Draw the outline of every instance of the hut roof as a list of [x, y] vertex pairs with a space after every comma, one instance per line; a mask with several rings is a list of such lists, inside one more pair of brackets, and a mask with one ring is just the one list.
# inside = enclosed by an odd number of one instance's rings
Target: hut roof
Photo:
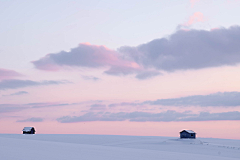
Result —
[[23, 127], [25, 128], [21, 131], [32, 131], [30, 130], [34, 127]]
[[180, 133], [185, 131], [189, 133], [196, 133], [194, 131], [190, 130], [184, 130], [180, 132]]

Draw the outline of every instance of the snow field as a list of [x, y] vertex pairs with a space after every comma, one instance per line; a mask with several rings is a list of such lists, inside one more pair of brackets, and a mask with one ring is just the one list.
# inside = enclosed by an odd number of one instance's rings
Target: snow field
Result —
[[14, 135], [0, 134], [0, 160], [24, 160], [28, 159], [41, 160], [85, 160], [156, 160], [154, 159], [163, 160], [184, 160], [188, 159], [201, 160], [240, 160], [240, 140], [224, 140], [222, 139], [200, 138], [193, 140], [188, 139], [184, 140], [176, 138], [166, 137], [152, 137], [130, 136], [93, 135], [42, 135], [38, 134], [34, 135]]

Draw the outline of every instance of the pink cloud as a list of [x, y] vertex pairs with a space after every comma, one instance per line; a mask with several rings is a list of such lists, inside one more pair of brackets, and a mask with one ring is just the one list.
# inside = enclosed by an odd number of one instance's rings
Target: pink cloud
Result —
[[190, 0], [191, 6], [192, 7], [194, 7], [195, 4], [201, 0]]
[[17, 72], [12, 70], [8, 70], [6, 69], [0, 68], [0, 80], [5, 79], [10, 79], [15, 77], [22, 76], [21, 74]]
[[88, 46], [92, 45], [88, 42], [83, 42], [85, 43], [81, 43], [79, 44], [90, 45]]
[[218, 27], [214, 27], [216, 28], [211, 28], [211, 31], [217, 30], [221, 29]]
[[200, 22], [204, 22], [205, 21], [205, 17], [204, 17], [203, 13], [199, 12], [195, 12], [192, 16], [190, 16], [189, 20], [185, 23], [182, 25], [186, 26], [190, 26], [195, 23]]

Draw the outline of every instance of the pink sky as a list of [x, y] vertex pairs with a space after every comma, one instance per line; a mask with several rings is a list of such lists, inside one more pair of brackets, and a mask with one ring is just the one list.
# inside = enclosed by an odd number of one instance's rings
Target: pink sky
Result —
[[[178, 71], [170, 73], [163, 71], [164, 75], [159, 76], [145, 80], [138, 80], [131, 74], [127, 75], [115, 76], [104, 74], [102, 73], [108, 69], [107, 65], [98, 69], [90, 68], [77, 68], [62, 69], [58, 71], [39, 71], [22, 73], [25, 75], [18, 78], [19, 80], [28, 78], [39, 83], [44, 83], [45, 77], [56, 81], [60, 79], [63, 83], [55, 85], [45, 85], [24, 87], [17, 89], [7, 89], [2, 91], [1, 104], [2, 113], [0, 127], [4, 128], [0, 133], [20, 133], [23, 126], [35, 126], [38, 134], [103, 134], [126, 135], [157, 136], [178, 136], [178, 132], [183, 129], [191, 129], [197, 132], [199, 137], [206, 137], [225, 138], [240, 139], [239, 135], [240, 129], [238, 120], [226, 120], [180, 121], [170, 120], [170, 122], [159, 121], [159, 122], [150, 121], [140, 122], [133, 122], [128, 118], [118, 121], [100, 121], [96, 119], [91, 122], [87, 120], [67, 123], [62, 123], [57, 119], [65, 116], [78, 117], [88, 113], [100, 114], [100, 113], [130, 113], [139, 112], [156, 114], [157, 113], [164, 113], [170, 110], [180, 113], [198, 114], [202, 112], [215, 113], [240, 112], [240, 106], [205, 106], [183, 105], [177, 106], [173, 105], [158, 105], [142, 104], [146, 101], [154, 101], [158, 99], [168, 99], [192, 96], [193, 95], [208, 95], [220, 92], [225, 92], [229, 93], [240, 90], [239, 80], [240, 82], [239, 66], [230, 66], [216, 67], [197, 70]], [[29, 94], [18, 95], [14, 94], [24, 90]], [[5, 77], [4, 80], [11, 80], [13, 77]], [[124, 105], [118, 105], [124, 102], [130, 104]], [[15, 75], [21, 75], [14, 72], [9, 70], [10, 73], [15, 73]], [[40, 118], [40, 120], [35, 120], [30, 118]], [[99, 77], [95, 81], [92, 77]], [[136, 107], [133, 103], [139, 103]], [[111, 104], [116, 104], [112, 108]], [[3, 126], [12, 126], [7, 128]], [[124, 61], [123, 65], [127, 64]], [[93, 108], [95, 104], [96, 108]]]
[[[197, 137], [212, 138], [238, 139], [240, 139], [239, 136], [240, 129], [239, 125], [239, 121], [224, 121], [192, 122], [126, 122], [128, 121], [122, 122], [84, 122], [78, 123], [62, 124], [55, 122], [35, 123], [35, 124], [27, 122], [27, 123], [16, 124], [15, 122], [7, 120], [8, 121], [1, 121], [0, 125], [1, 127], [6, 126], [11, 126], [10, 128], [6, 128], [6, 127], [2, 129], [1, 133], [8, 133], [21, 134], [22, 126], [34, 126], [36, 129], [36, 134], [92, 134], [115, 135], [123, 135], [146, 136], [160, 136], [175, 137], [179, 137], [179, 132], [184, 129], [192, 129], [197, 133]], [[226, 127], [228, 129], [222, 129]]]
[[[119, 35], [109, 40], [117, 42], [123, 38], [123, 31], [131, 35], [137, 35], [134, 43], [129, 44], [126, 36], [116, 49], [105, 41], [100, 41], [107, 44], [94, 43], [98, 36], [92, 35], [91, 28], [97, 28], [97, 32], [102, 34], [106, 32], [110, 35], [114, 32], [114, 27], [105, 30], [106, 26], [100, 27], [102, 23], [106, 23], [111, 13], [106, 14], [107, 9], [100, 9], [95, 5], [97, 12], [86, 12], [90, 8], [85, 8], [83, 18], [89, 26], [84, 29], [80, 28], [86, 24], [81, 21], [81, 26], [70, 22], [72, 17], [67, 21], [63, 21], [70, 26], [77, 26], [70, 29], [85, 30], [79, 34], [65, 29], [64, 36], [60, 37], [60, 31], [44, 30], [44, 34], [38, 34], [40, 37], [36, 44], [30, 39], [25, 42], [33, 46], [23, 50], [25, 41], [21, 41], [14, 46], [8, 45], [0, 49], [1, 58], [0, 75], [0, 133], [8, 133], [21, 134], [22, 127], [34, 126], [39, 134], [91, 134], [124, 135], [155, 136], [169, 136], [178, 137], [181, 130], [185, 129], [194, 130], [198, 137], [206, 137], [240, 139], [240, 50], [239, 45], [240, 41], [240, 28], [238, 24], [227, 23], [229, 19], [225, 19], [227, 27], [212, 25], [213, 19], [201, 6], [203, 1], [197, 0], [189, 0], [184, 6], [183, 10], [190, 10], [184, 14], [178, 11], [172, 17], [182, 16], [181, 20], [174, 19], [174, 30], [166, 34], [159, 25], [155, 26], [141, 19], [145, 17], [153, 17], [151, 21], [158, 21], [167, 26], [169, 19], [162, 15], [168, 15], [168, 5], [165, 14], [157, 14], [154, 20], [153, 12], [144, 13], [139, 18], [139, 14], [131, 13], [120, 22], [121, 15], [115, 16], [113, 21], [120, 21], [117, 27]], [[88, 22], [88, 16], [102, 14], [102, 11], [106, 17], [100, 22], [95, 24], [90, 19]], [[142, 39], [138, 27], [144, 27], [143, 31], [155, 36]], [[57, 42], [50, 38], [43, 38], [48, 35], [58, 39], [64, 38], [64, 43], [53, 46]], [[55, 29], [62, 25], [60, 20], [50, 25]], [[141, 25], [130, 25], [134, 19], [141, 21]], [[119, 5], [116, 10], [125, 11], [125, 6]], [[7, 49], [13, 48], [13, 53], [9, 56]], [[176, 2], [175, 9], [183, 5]], [[135, 31], [127, 32], [132, 26]], [[209, 26], [209, 28], [199, 28], [199, 26]], [[70, 34], [72, 39], [65, 40]], [[35, 24], [31, 19], [28, 23]], [[12, 33], [6, 27], [7, 33]], [[152, 33], [154, 27], [157, 31]], [[226, 0], [220, 4], [226, 4]], [[121, 12], [124, 16], [126, 12]]]
[[194, 24], [195, 23], [200, 22], [204, 22], [206, 19], [203, 14], [204, 13], [199, 12], [195, 12], [192, 16], [190, 16], [188, 21], [182, 25], [186, 26], [190, 26]]

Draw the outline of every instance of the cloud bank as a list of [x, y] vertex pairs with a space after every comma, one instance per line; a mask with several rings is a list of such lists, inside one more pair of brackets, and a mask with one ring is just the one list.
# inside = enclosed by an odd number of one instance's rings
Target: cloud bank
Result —
[[208, 106], [217, 107], [236, 107], [240, 106], [240, 92], [218, 92], [216, 93], [215, 93], [207, 95], [196, 95], [183, 97], [177, 98], [162, 99], [158, 99], [153, 101], [135, 102], [129, 102], [113, 103], [108, 105], [108, 107], [128, 106], [136, 107], [137, 106], [148, 105], [152, 105], [171, 106], [191, 106], [210, 107]]
[[[190, 31], [179, 30], [165, 38], [156, 39], [150, 42], [135, 47], [127, 46], [120, 47], [117, 51], [111, 50], [103, 46], [99, 46], [86, 44], [82, 44], [68, 52], [63, 51], [58, 53], [49, 54], [38, 60], [32, 62], [37, 69], [52, 71], [61, 69], [65, 66], [72, 67], [82, 67], [93, 68], [108, 67], [104, 73], [112, 75], [122, 75], [135, 74], [137, 79], [144, 79], [156, 76], [161, 75], [161, 71], [170, 72], [179, 70], [200, 69], [211, 67], [218, 67], [228, 65], [236, 65], [240, 63], [240, 26], [233, 26], [229, 28], [221, 28], [209, 31], [203, 30], [188, 30]], [[197, 21], [202, 21], [202, 14], [197, 13], [190, 22]]]
[[40, 82], [28, 80], [23, 80], [12, 79], [8, 80], [4, 80], [0, 81], [0, 90], [13, 89], [21, 88], [26, 87], [36, 86], [47, 85], [56, 85], [66, 83], [66, 81], [42, 81]]
[[200, 107], [214, 106], [233, 107], [240, 106], [240, 92], [218, 92], [220, 93], [216, 93], [207, 95], [198, 95], [183, 97], [179, 98], [167, 99], [159, 99], [155, 101], [148, 101], [142, 103], [144, 104], [156, 105], [171, 106], [202, 106]]
[[31, 108], [43, 108], [54, 107], [65, 106], [74, 105], [77, 103], [29, 103], [24, 105], [31, 106]]
[[19, 95], [30, 94], [28, 92], [24, 91], [21, 91], [7, 95], [2, 95], [5, 96], [14, 96]]
[[97, 112], [99, 113], [91, 112], [87, 113], [81, 116], [66, 116], [58, 118], [57, 121], [61, 123], [72, 123], [77, 122], [96, 121], [124, 121], [145, 122], [149, 121], [156, 122], [161, 122], [182, 121], [209, 121], [230, 120], [240, 120], [240, 112], [236, 111], [232, 112], [212, 113], [206, 112], [202, 112], [198, 114], [194, 114], [190, 112], [178, 112], [171, 110], [167, 110], [169, 111], [159, 113], [137, 112], [133, 112], [129, 113], [125, 112], [112, 113], [108, 112]]
[[120, 48], [119, 51], [125, 54], [126, 57], [134, 61], [145, 68], [154, 68], [158, 70], [162, 70], [168, 72], [179, 70], [199, 69], [211, 67], [218, 67], [228, 65], [235, 65], [239, 64], [240, 60], [240, 26], [235, 26], [228, 29], [224, 28], [219, 29], [210, 31], [200, 30], [192, 30], [186, 31], [180, 30], [166, 38], [157, 39], [145, 44], [140, 45], [136, 47], [132, 47], [126, 46]]

